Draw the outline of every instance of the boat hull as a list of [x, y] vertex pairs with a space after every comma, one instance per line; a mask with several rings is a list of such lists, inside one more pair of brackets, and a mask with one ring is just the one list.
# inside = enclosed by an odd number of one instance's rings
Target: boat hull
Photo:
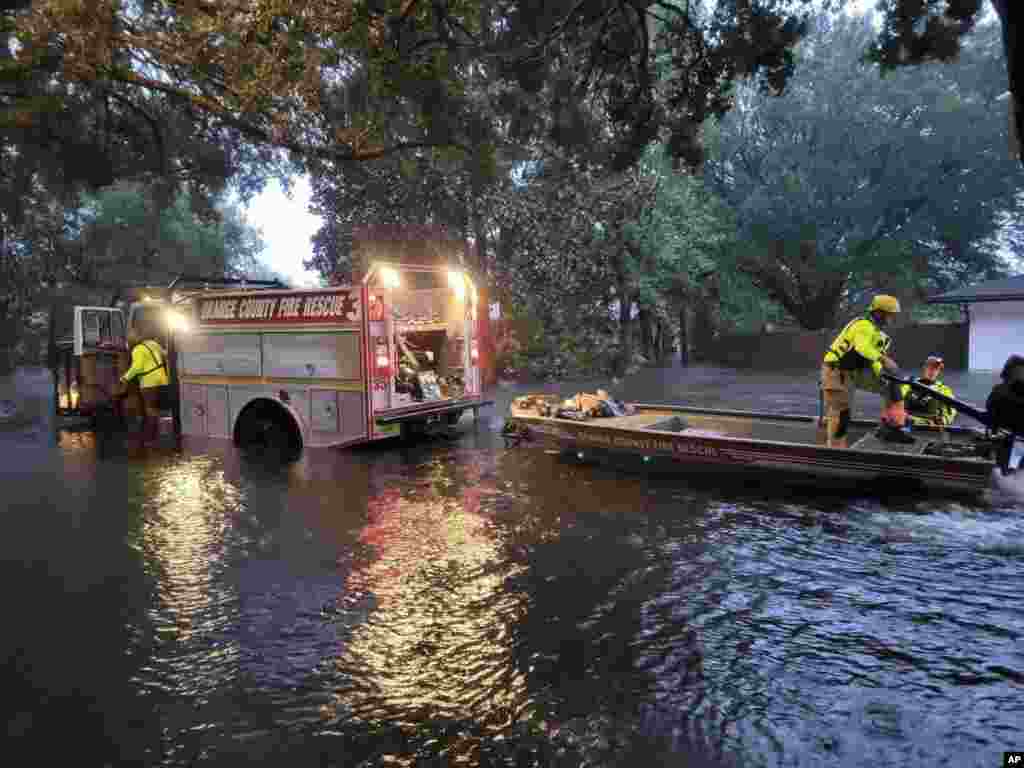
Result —
[[[910, 490], [937, 489], [975, 494], [990, 488], [994, 462], [980, 457], [926, 455], [922, 451], [932, 442], [967, 445], [977, 434], [969, 430], [917, 431], [917, 443], [910, 447], [878, 441], [872, 434], [876, 424], [856, 421], [851, 426], [853, 448], [829, 448], [815, 444], [818, 423], [815, 417], [783, 416], [745, 412], [638, 405], [634, 416], [579, 421], [514, 413], [506, 424], [517, 442], [553, 448], [573, 454], [577, 460], [604, 462], [620, 460], [647, 471], [677, 471], [686, 468], [702, 471], [739, 471], [784, 476], [786, 480], [818, 484]], [[683, 417], [689, 426], [678, 431], [655, 428], [672, 417]], [[764, 439], [777, 430], [790, 439], [780, 440]]]

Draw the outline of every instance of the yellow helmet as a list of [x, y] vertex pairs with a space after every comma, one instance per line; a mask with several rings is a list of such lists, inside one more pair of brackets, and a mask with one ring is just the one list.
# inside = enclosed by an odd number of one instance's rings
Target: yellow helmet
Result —
[[868, 311], [880, 311], [888, 313], [898, 313], [901, 311], [898, 299], [889, 295], [877, 295], [873, 298]]

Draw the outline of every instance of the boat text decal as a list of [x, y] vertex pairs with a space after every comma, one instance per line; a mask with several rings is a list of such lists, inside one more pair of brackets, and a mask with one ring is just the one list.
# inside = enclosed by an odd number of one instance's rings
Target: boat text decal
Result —
[[695, 442], [687, 441], [683, 442], [657, 437], [642, 437], [631, 435], [624, 435], [605, 433], [592, 433], [576, 432], [575, 437], [585, 440], [589, 443], [616, 448], [624, 448], [642, 451], [659, 451], [680, 454], [717, 457], [720, 453], [716, 447]]

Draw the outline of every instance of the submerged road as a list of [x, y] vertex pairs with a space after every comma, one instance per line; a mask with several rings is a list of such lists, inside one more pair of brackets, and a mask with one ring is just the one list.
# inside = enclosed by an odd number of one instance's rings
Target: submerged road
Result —
[[[498, 390], [494, 420], [475, 429], [467, 416], [458, 439], [309, 453], [287, 468], [251, 463], [220, 442], [134, 454], [84, 435], [53, 436], [45, 419], [0, 427], [0, 575], [3, 588], [0, 679], [8, 738], [28, 765], [50, 765], [70, 754], [80, 766], [286, 765], [291, 766], [465, 765], [616, 766], [997, 766], [1004, 751], [1024, 746], [1024, 503], [1001, 493], [973, 502], [803, 493], [717, 481], [650, 479], [572, 465], [539, 451], [504, 448], [498, 429], [514, 388]], [[805, 413], [817, 407], [814, 373], [757, 374], [697, 367], [646, 370], [612, 390], [626, 399]], [[952, 373], [947, 379], [960, 397], [983, 404], [993, 377]], [[19, 396], [45, 389], [45, 380], [27, 372], [18, 379]], [[866, 394], [857, 404], [860, 415], [876, 416], [879, 399]], [[569, 395], [593, 383], [546, 388]], [[27, 409], [47, 410], [42, 396]]]

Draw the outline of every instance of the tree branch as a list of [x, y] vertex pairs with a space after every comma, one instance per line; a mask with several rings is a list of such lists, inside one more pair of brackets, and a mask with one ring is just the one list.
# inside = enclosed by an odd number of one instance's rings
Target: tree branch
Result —
[[129, 85], [155, 90], [184, 99], [212, 113], [226, 124], [260, 143], [286, 148], [301, 156], [344, 162], [361, 162], [382, 158], [395, 153], [413, 149], [444, 147], [456, 147], [469, 152], [472, 148], [461, 142], [450, 139], [443, 141], [400, 142], [394, 145], [373, 150], [344, 152], [328, 147], [318, 147], [300, 143], [290, 139], [278, 139], [265, 129], [232, 115], [225, 107], [209, 97], [185, 92], [173, 86], [132, 73], [111, 75], [110, 79]]

